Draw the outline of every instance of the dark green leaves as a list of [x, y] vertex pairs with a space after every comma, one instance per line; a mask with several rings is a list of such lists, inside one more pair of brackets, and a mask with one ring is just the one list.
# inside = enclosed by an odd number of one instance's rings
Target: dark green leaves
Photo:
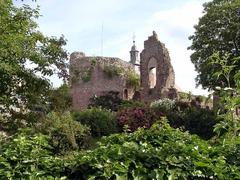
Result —
[[61, 47], [67, 44], [63, 36], [59, 38], [53, 37], [46, 37], [38, 30], [38, 26], [35, 21], [39, 16], [39, 9], [32, 9], [29, 5], [24, 5], [18, 8], [13, 5], [12, 1], [8, 0], [0, 0], [0, 84], [0, 111], [9, 114], [16, 112], [24, 113], [24, 111], [30, 110], [35, 106], [46, 102], [46, 98], [50, 85], [48, 77], [54, 74], [57, 74], [66, 81], [68, 77], [66, 59], [67, 61], [67, 52]]
[[[214, 76], [215, 72], [221, 70], [221, 67], [214, 65], [209, 65], [209, 58], [215, 53], [219, 52], [220, 58], [221, 58], [227, 53], [232, 54], [232, 56], [229, 60], [229, 65], [236, 65], [232, 72], [236, 72], [239, 67], [239, 63], [234, 63], [232, 60], [233, 56], [239, 56], [240, 42], [240, 19], [237, 12], [240, 6], [240, 0], [214, 0], [204, 4], [204, 13], [195, 27], [195, 31], [194, 35], [189, 38], [193, 42], [189, 49], [193, 50], [193, 54], [191, 56], [191, 60], [194, 65], [198, 75], [196, 79], [199, 86], [201, 84], [204, 88], [212, 89], [216, 86], [219, 86], [223, 83], [227, 83], [225, 78], [218, 78]], [[231, 76], [231, 82], [233, 77]], [[231, 85], [234, 86], [234, 84]]]

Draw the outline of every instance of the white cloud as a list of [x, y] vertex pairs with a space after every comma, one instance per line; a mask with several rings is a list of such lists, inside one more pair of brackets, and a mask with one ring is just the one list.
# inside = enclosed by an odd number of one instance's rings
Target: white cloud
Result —
[[[203, 8], [202, 7], [203, 2], [199, 1], [191, 1], [179, 7], [167, 10], [162, 11], [154, 12], [150, 18], [142, 22], [142, 28], [139, 28], [136, 33], [137, 37], [137, 42], [138, 50], [143, 50], [143, 43], [152, 32], [152, 30], [156, 30], [159, 36], [160, 41], [164, 43], [168, 49], [170, 53], [170, 55], [175, 72], [176, 80], [176, 84], [183, 90], [187, 92], [190, 91], [196, 94], [208, 94], [207, 91], [203, 90], [200, 88], [195, 88], [195, 78], [197, 74], [194, 70], [194, 66], [190, 60], [190, 56], [191, 52], [186, 49], [191, 43], [187, 38], [194, 33], [193, 25], [198, 23], [199, 16], [201, 18]], [[105, 43], [111, 47], [119, 47], [118, 56], [125, 60], [129, 60], [129, 52], [131, 45], [129, 40], [131, 36], [129, 33], [115, 39], [111, 39], [111, 43]], [[108, 47], [105, 48], [108, 49]]]
[[190, 56], [191, 52], [186, 49], [191, 43], [187, 38], [194, 33], [193, 25], [198, 23], [199, 16], [201, 18], [203, 8], [202, 5], [203, 2], [199, 1], [192, 1], [187, 3], [180, 7], [164, 11], [155, 12], [151, 18], [149, 19], [148, 24], [153, 26], [160, 30], [159, 39], [166, 43], [166, 47], [168, 48], [175, 71], [176, 78], [176, 82], [180, 88], [186, 91], [191, 91], [197, 94], [207, 94], [207, 92], [200, 89], [201, 88], [195, 89], [195, 78], [198, 74], [194, 71], [194, 67], [190, 60]]

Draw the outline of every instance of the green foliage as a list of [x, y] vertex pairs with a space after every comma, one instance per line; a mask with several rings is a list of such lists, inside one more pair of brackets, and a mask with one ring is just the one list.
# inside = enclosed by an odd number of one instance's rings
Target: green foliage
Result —
[[150, 107], [158, 111], [163, 113], [167, 113], [171, 111], [175, 108], [175, 100], [170, 100], [172, 99], [163, 98], [165, 99], [160, 99], [155, 101], [151, 103]]
[[88, 71], [83, 73], [82, 76], [83, 77], [81, 77], [84, 82], [87, 82], [91, 80], [91, 76], [92, 72], [89, 68]]
[[99, 96], [95, 96], [91, 98], [90, 97], [90, 102], [91, 102], [89, 106], [92, 107], [101, 107], [105, 109], [108, 109], [112, 111], [117, 111], [119, 107], [119, 106], [122, 102], [123, 101], [119, 96], [119, 92], [114, 91], [110, 91], [108, 92], [104, 95]]
[[81, 79], [83, 82], [87, 82], [91, 80], [93, 71], [94, 71], [96, 63], [96, 60], [94, 59], [90, 59], [90, 66], [85, 69], [85, 70], [80, 72], [80, 71], [76, 69], [72, 69], [73, 74], [72, 75], [71, 80], [74, 84], [75, 83]]
[[45, 37], [38, 29], [37, 23], [35, 22], [39, 15], [39, 9], [32, 9], [29, 5], [24, 5], [21, 7], [14, 7], [12, 0], [0, 1], [0, 10], [0, 35], [0, 80], [1, 84], [0, 89], [0, 111], [7, 114], [11, 114], [17, 111], [23, 113], [26, 109], [30, 109], [37, 104], [45, 104], [45, 98], [48, 93], [50, 86], [49, 80], [45, 78], [55, 74], [57, 74], [65, 80], [68, 78], [67, 68], [67, 52], [61, 47], [67, 44], [63, 36], [59, 38], [53, 37]]
[[48, 140], [47, 136], [41, 135], [42, 134], [31, 135], [28, 129], [17, 134], [6, 141], [0, 140], [1, 147], [0, 148], [0, 179], [60, 179], [61, 175], [59, 173], [63, 171], [63, 167], [61, 159], [53, 156], [50, 152], [50, 147], [48, 144]]
[[178, 100], [175, 104], [174, 108], [164, 112], [168, 119], [171, 126], [175, 128], [180, 128], [184, 130], [185, 131], [189, 131], [189, 133], [197, 135], [203, 139], [208, 139], [212, 138], [215, 134], [213, 131], [215, 126], [218, 122], [222, 120], [223, 119], [218, 118], [214, 112], [214, 111], [208, 109], [191, 107], [188, 103], [179, 101]]
[[[220, 68], [219, 71], [215, 72], [212, 76], [218, 80], [221, 79], [225, 79], [223, 80], [221, 86], [224, 87], [233, 87], [232, 83], [234, 83], [232, 81], [236, 72], [236, 68], [240, 61], [240, 57], [232, 57], [232, 55], [228, 53], [225, 54], [221, 56], [220, 53], [214, 53], [209, 59], [209, 65], [212, 66], [217, 66]], [[228, 62], [231, 61], [231, 63]]]
[[196, 134], [202, 138], [205, 139], [209, 139], [213, 137], [215, 135], [213, 131], [214, 127], [219, 120], [217, 120], [217, 118], [214, 112], [210, 110], [190, 108], [191, 109], [186, 110], [183, 117], [183, 125], [185, 129], [186, 130], [187, 130], [192, 134]]
[[115, 113], [110, 111], [110, 110], [103, 109], [100, 107], [91, 107], [93, 108], [83, 110], [79, 112], [75, 112], [74, 115], [74, 119], [80, 122], [81, 123], [86, 125], [90, 127], [92, 136], [97, 137], [99, 137], [109, 135], [117, 132], [117, 125]]
[[200, 95], [199, 95], [197, 96], [196, 96], [195, 100], [201, 104], [205, 99], [205, 97]]
[[240, 176], [239, 166], [236, 164], [227, 164], [225, 157], [231, 151], [225, 150], [223, 154], [219, 149], [202, 140], [195, 136], [171, 128], [165, 123], [162, 124], [154, 124], [149, 130], [139, 129], [136, 132], [128, 134], [118, 134], [106, 137], [97, 149], [85, 153], [81, 153], [77, 156], [75, 162], [72, 166], [73, 170], [69, 178], [92, 179], [187, 179], [236, 179]]
[[[191, 60], [195, 66], [198, 73], [197, 79], [197, 83], [202, 85], [205, 88], [213, 89], [214, 87], [223, 85], [225, 86], [230, 84], [232, 88], [234, 85], [233, 76], [240, 67], [238, 63], [232, 59], [235, 57], [239, 57], [240, 53], [239, 51], [240, 37], [240, 23], [239, 25], [240, 17], [238, 13], [240, 5], [240, 0], [214, 0], [204, 4], [204, 15], [200, 19], [198, 23], [195, 27], [195, 31], [194, 35], [190, 37], [192, 44], [189, 48], [194, 51], [191, 56]], [[228, 66], [233, 66], [232, 73], [227, 79], [223, 76], [218, 76], [216, 73], [220, 72], [222, 68], [221, 65], [215, 64], [209, 64], [211, 58], [217, 51], [221, 59], [228, 53]]]
[[188, 94], [184, 92], [178, 92], [180, 101], [187, 101], [188, 99]]
[[64, 84], [57, 88], [50, 91], [49, 99], [50, 103], [50, 110], [53, 111], [58, 111], [62, 112], [66, 111], [70, 109], [72, 104], [72, 99], [71, 99], [69, 86], [66, 84]]
[[136, 89], [140, 87], [140, 76], [136, 73], [131, 71], [126, 73], [127, 81], [127, 86], [130, 87], [134, 87], [132, 88]]
[[227, 138], [222, 141], [217, 148], [219, 148], [218, 151], [219, 151], [224, 155], [226, 159], [226, 163], [233, 167], [236, 171], [237, 172], [236, 175], [237, 179], [239, 178], [239, 174], [240, 160], [240, 138], [238, 137], [233, 137], [235, 138], [229, 137], [231, 138]]
[[94, 59], [91, 60], [91, 65], [90, 66], [86, 71], [81, 74], [81, 79], [85, 82], [87, 82], [91, 80], [91, 77], [96, 64], [96, 60]]
[[123, 100], [119, 106], [119, 109], [129, 108], [134, 107], [146, 107], [146, 103], [142, 101], [130, 100]]
[[70, 113], [68, 112], [62, 113], [52, 112], [47, 115], [47, 117], [42, 119], [39, 123], [35, 124], [35, 131], [45, 134], [49, 136], [49, 143], [53, 148], [54, 153], [64, 153], [68, 151], [74, 150], [81, 149], [87, 146], [88, 145], [88, 141], [90, 137], [90, 132], [89, 128], [74, 120], [73, 119]]
[[[221, 90], [220, 94], [221, 100], [219, 103], [221, 103], [221, 106], [218, 112], [220, 117], [224, 119], [225, 120], [221, 122], [215, 126], [215, 132], [220, 136], [224, 135], [225, 136], [235, 137], [240, 135], [240, 116], [236, 114], [236, 111], [239, 109], [240, 105], [240, 89], [239, 82], [240, 72], [238, 73], [237, 73], [235, 77], [237, 78], [236, 85], [237, 83], [237, 89], [226, 88]], [[224, 132], [225, 132], [225, 134], [221, 133]]]
[[80, 80], [80, 72], [77, 70], [76, 69], [72, 70], [73, 74], [71, 76], [71, 82], [74, 83], [75, 83]]
[[113, 78], [115, 76], [120, 76], [124, 71], [125, 70], [121, 67], [114, 65], [104, 65], [103, 70], [103, 72], [108, 76], [106, 77]]

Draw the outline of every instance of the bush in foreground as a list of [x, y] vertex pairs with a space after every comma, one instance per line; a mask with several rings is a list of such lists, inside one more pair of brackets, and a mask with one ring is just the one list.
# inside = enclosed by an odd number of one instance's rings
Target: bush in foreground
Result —
[[100, 96], [90, 98], [90, 102], [91, 102], [89, 106], [92, 107], [100, 107], [106, 109], [112, 110], [113, 111], [117, 111], [119, 106], [122, 102], [123, 101], [119, 96], [119, 92], [114, 91], [110, 91], [105, 94]]
[[139, 129], [133, 133], [118, 134], [106, 137], [100, 145], [100, 147], [92, 151], [88, 151], [75, 156], [75, 160], [71, 162], [73, 172], [69, 174], [70, 179], [151, 179], [238, 179], [240, 176], [240, 168], [234, 159], [229, 159], [229, 155], [231, 155], [231, 150], [235, 148], [235, 152], [240, 150], [239, 144], [233, 144], [223, 151], [224, 147], [221, 145], [217, 146], [213, 146], [206, 141], [202, 140], [194, 135], [171, 128], [168, 124], [163, 122], [163, 123], [154, 125], [149, 129]]
[[29, 130], [28, 130], [16, 134], [16, 135], [10, 138], [6, 141], [0, 140], [0, 179], [60, 179], [63, 169], [62, 161], [60, 158], [56, 157], [51, 154], [51, 148], [48, 144], [48, 137], [44, 135], [40, 134], [32, 135]]
[[148, 107], [133, 107], [135, 106], [131, 107], [124, 108], [118, 111], [117, 116], [118, 125], [123, 132], [126, 127], [130, 132], [133, 132], [139, 128], [139, 127], [150, 128], [156, 118], [154, 111], [153, 111]]
[[87, 126], [83, 125], [79, 122], [74, 120], [73, 119], [70, 113], [71, 112], [59, 113], [55, 112], [52, 112], [48, 114], [48, 115], [35, 125], [35, 131], [49, 136], [49, 143], [53, 148], [54, 153], [62, 153], [73, 150], [81, 149], [87, 146], [88, 145], [88, 141], [90, 137], [90, 130]]
[[79, 112], [75, 112], [74, 115], [75, 120], [81, 123], [90, 127], [92, 136], [97, 137], [99, 137], [109, 135], [118, 132], [116, 118], [115, 113], [110, 111], [110, 110], [103, 109], [99, 107], [91, 107], [93, 108], [83, 110]]

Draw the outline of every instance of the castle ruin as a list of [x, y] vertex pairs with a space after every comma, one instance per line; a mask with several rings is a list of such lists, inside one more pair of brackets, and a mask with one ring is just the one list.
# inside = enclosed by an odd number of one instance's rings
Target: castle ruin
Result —
[[141, 87], [140, 92], [141, 96], [141, 100], [150, 101], [162, 98], [167, 97], [176, 96], [173, 91], [175, 86], [175, 75], [171, 62], [168, 51], [163, 43], [161, 43], [158, 39], [157, 34], [153, 31], [153, 35], [148, 38], [149, 39], [144, 42], [144, 48], [140, 55], [140, 61]]
[[[110, 91], [116, 91], [122, 99], [135, 99], [149, 102], [150, 101], [167, 97], [173, 99], [177, 97], [177, 92], [175, 88], [175, 76], [168, 52], [164, 44], [159, 41], [156, 33], [154, 32], [144, 43], [144, 48], [140, 54], [140, 61], [139, 63], [138, 55], [139, 51], [137, 50], [134, 41], [130, 53], [130, 63], [117, 58], [105, 57], [90, 57], [81, 52], [75, 52], [70, 55], [70, 76], [71, 94], [73, 102], [73, 110], [79, 110], [88, 107], [91, 97], [103, 95]], [[135, 66], [140, 67], [140, 87], [136, 88], [129, 83], [129, 74], [135, 73], [136, 69]]]

